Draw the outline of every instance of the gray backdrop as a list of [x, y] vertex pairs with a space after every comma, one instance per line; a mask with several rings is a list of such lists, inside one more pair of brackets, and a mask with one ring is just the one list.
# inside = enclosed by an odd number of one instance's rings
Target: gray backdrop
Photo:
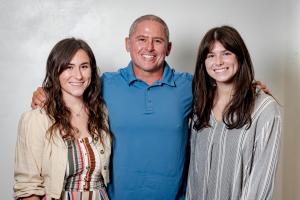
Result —
[[50, 1], [42, 0], [8, 1], [0, 0], [0, 49], [0, 84], [0, 111], [1, 134], [0, 147], [0, 199], [12, 199], [14, 152], [18, 120], [22, 112], [30, 109], [31, 96], [36, 87], [41, 85], [45, 72], [45, 65], [48, 54], [55, 43], [63, 38], [72, 36], [79, 37], [87, 41], [93, 49], [99, 66], [102, 72], [116, 70], [122, 66], [126, 66], [129, 61], [129, 55], [125, 52], [124, 39], [127, 35], [130, 24], [138, 16], [151, 13], [161, 16], [169, 26], [173, 48], [167, 60], [176, 70], [193, 72], [197, 48], [204, 33], [213, 26], [226, 24], [231, 25], [238, 29], [245, 41], [251, 53], [255, 68], [256, 79], [261, 80], [268, 85], [274, 95], [283, 106], [282, 110], [285, 118], [284, 131], [284, 137], [274, 199], [300, 199], [300, 173], [299, 175], [300, 161], [298, 154], [300, 147], [300, 139], [298, 126], [300, 110], [299, 104], [300, 72], [300, 47], [300, 13], [300, 3], [296, 0], [267, 0], [243, 1], [229, 0], [208, 2], [200, 0], [190, 1], [158, 0], [146, 1], [134, 0], [128, 1], [116, 0], [112, 1], [104, 0], [64, 0], [54, 0]]

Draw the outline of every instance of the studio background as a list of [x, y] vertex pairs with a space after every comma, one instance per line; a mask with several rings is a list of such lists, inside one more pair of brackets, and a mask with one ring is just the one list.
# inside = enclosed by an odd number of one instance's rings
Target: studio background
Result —
[[265, 82], [281, 104], [284, 118], [283, 137], [279, 167], [274, 196], [274, 200], [295, 200], [300, 199], [300, 144], [299, 125], [300, 111], [300, 11], [300, 3], [296, 0], [266, 0], [242, 1], [232, 0], [216, 1], [192, 0], [188, 1], [160, 0], [145, 1], [135, 0], [128, 1], [116, 0], [112, 1], [104, 0], [54, 0], [50, 1], [42, 0], [8, 1], [0, 0], [0, 96], [0, 126], [1, 130], [0, 147], [0, 200], [12, 199], [14, 155], [18, 121], [21, 114], [30, 109], [30, 105], [32, 93], [42, 83], [45, 73], [45, 66], [48, 55], [55, 43], [64, 38], [72, 36], [81, 38], [87, 41], [93, 49], [101, 72], [114, 71], [127, 65], [129, 61], [129, 56], [125, 49], [125, 38], [128, 34], [129, 28], [134, 19], [145, 14], [154, 14], [163, 18], [169, 26], [170, 32], [170, 38], [173, 43], [171, 54], [167, 59], [168, 63], [178, 71], [187, 71], [193, 73], [198, 45], [205, 32], [212, 27], [227, 24], [235, 27], [243, 37], [251, 54], [255, 69], [256, 79]]

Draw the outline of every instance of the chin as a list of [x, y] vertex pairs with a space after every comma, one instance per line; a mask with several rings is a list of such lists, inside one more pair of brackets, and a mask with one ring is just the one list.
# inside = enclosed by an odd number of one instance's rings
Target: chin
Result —
[[75, 97], [82, 97], [84, 92], [71, 92], [71, 95]]
[[161, 68], [161, 67], [156, 65], [154, 66], [148, 66], [144, 67], [144, 71], [150, 72], [154, 72], [160, 70]]

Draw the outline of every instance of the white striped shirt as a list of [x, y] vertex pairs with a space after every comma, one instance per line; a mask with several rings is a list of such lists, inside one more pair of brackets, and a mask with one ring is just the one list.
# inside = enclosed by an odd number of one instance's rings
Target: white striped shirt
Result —
[[203, 129], [199, 131], [192, 130], [191, 137], [191, 153], [186, 200], [271, 200], [279, 152], [281, 129], [281, 118], [279, 108], [276, 102], [271, 96], [262, 93], [257, 96], [254, 111], [252, 114], [252, 125], [247, 131], [245, 126], [239, 129], [227, 129], [223, 122], [217, 122], [211, 113], [210, 122], [211, 127]]

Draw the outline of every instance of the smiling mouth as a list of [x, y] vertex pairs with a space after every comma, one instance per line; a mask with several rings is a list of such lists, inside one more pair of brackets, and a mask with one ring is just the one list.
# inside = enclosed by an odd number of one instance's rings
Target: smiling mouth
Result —
[[227, 68], [229, 67], [223, 67], [225, 68], [221, 68], [213, 69], [214, 72], [219, 73], [223, 72], [229, 69]]
[[143, 59], [147, 61], [153, 61], [151, 60], [155, 59], [156, 56], [155, 55], [143, 54], [142, 55]]
[[69, 82], [70, 85], [75, 86], [81, 86], [85, 83], [83, 82]]

